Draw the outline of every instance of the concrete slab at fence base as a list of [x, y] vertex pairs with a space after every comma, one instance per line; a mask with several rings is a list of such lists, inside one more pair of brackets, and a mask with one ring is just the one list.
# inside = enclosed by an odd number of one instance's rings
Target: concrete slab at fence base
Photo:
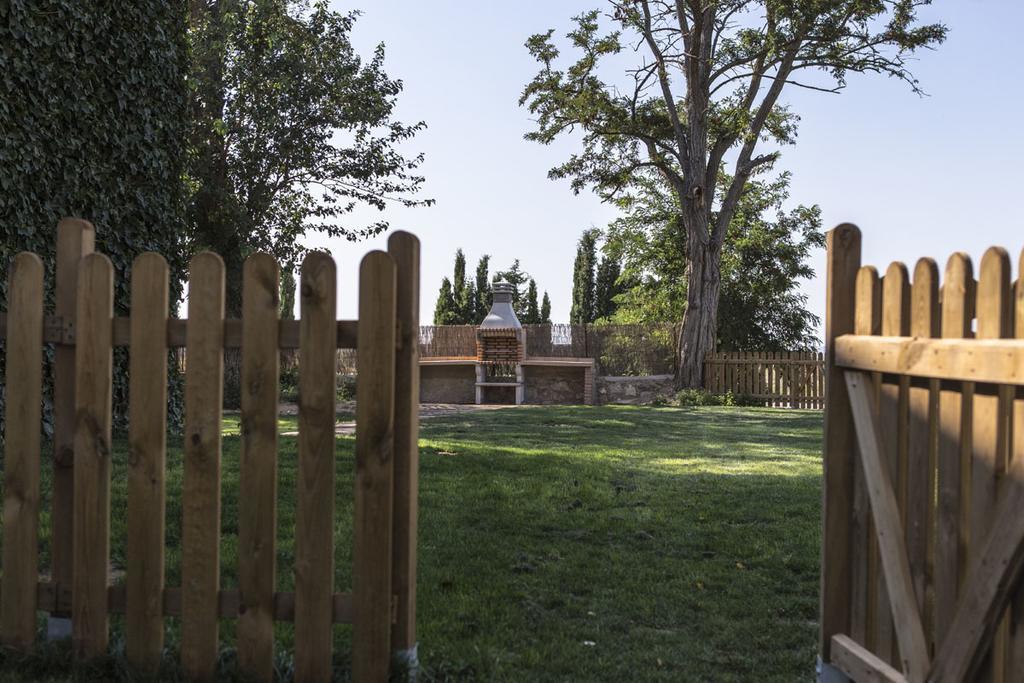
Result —
[[402, 672], [399, 679], [409, 683], [415, 683], [418, 677], [419, 662], [418, 657], [418, 642], [412, 648], [401, 650], [396, 650], [392, 656], [392, 671]]
[[50, 616], [47, 620], [47, 641], [53, 641], [66, 640], [71, 638], [72, 634], [72, 622], [70, 618], [66, 617], [56, 617]]
[[823, 662], [819, 656], [817, 660], [816, 670], [818, 683], [852, 683], [850, 678], [844, 673], [834, 666]]

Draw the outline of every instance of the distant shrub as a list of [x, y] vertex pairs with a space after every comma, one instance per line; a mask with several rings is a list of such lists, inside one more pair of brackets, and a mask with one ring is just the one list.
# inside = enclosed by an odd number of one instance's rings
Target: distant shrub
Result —
[[732, 406], [737, 405], [734, 395], [730, 392], [723, 394], [715, 394], [704, 389], [683, 389], [676, 394], [673, 402], [674, 406], [683, 407], [722, 406]]
[[337, 387], [337, 401], [346, 401], [355, 400], [356, 396], [356, 387], [357, 379], [356, 375], [348, 374], [343, 374], [338, 376], [336, 385]]

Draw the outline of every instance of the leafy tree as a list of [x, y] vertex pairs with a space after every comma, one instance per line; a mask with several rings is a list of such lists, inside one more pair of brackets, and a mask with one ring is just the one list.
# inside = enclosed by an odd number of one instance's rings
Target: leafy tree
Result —
[[594, 320], [609, 319], [614, 315], [617, 305], [615, 298], [622, 290], [618, 280], [621, 273], [621, 267], [618, 259], [605, 254], [601, 259], [596, 272], [595, 283]]
[[282, 319], [294, 319], [295, 315], [295, 298], [296, 288], [295, 271], [291, 268], [286, 267], [281, 269], [280, 276], [280, 315]]
[[578, 243], [573, 274], [573, 286], [572, 303], [570, 313], [570, 322], [576, 324], [591, 323], [595, 318], [595, 283], [596, 243], [599, 232], [595, 229], [585, 230]]
[[521, 268], [520, 259], [515, 259], [507, 270], [496, 272], [494, 278], [495, 282], [505, 281], [513, 285], [513, 298], [512, 302], [513, 308], [517, 316], [520, 320], [527, 315], [524, 287], [531, 278], [529, 274]]
[[[60, 0], [0, 2], [0, 252], [0, 310], [6, 310], [9, 262], [19, 251], [35, 251], [45, 264], [47, 307], [52, 306], [57, 221], [66, 216], [90, 220], [96, 228], [96, 250], [109, 256], [114, 267], [114, 303], [116, 315], [127, 315], [130, 298], [130, 267], [137, 254], [157, 250], [169, 261], [172, 309], [181, 292], [186, 260], [183, 255], [185, 135], [188, 119], [186, 16], [181, 5], [160, 0], [144, 0], [116, 5]], [[115, 430], [125, 426], [128, 400], [127, 349], [114, 351], [112, 407]], [[52, 347], [45, 348], [43, 417], [46, 434], [52, 430]], [[168, 413], [169, 425], [177, 427], [183, 412], [177, 372], [171, 364]], [[4, 386], [0, 380], [0, 414], [4, 409]], [[0, 366], [5, 353], [0, 342]]]
[[383, 218], [366, 225], [353, 225], [344, 219], [360, 205], [384, 211], [389, 202], [409, 206], [432, 204], [432, 200], [415, 199], [424, 179], [416, 173], [423, 156], [407, 158], [396, 149], [425, 126], [422, 122], [406, 125], [393, 119], [393, 109], [403, 84], [384, 73], [384, 47], [380, 44], [367, 62], [357, 54], [349, 39], [357, 14], [330, 11], [326, 2], [303, 0], [210, 0], [190, 3], [192, 118], [188, 237], [191, 250], [212, 249], [225, 258], [228, 313], [237, 314], [240, 307], [241, 265], [248, 252], [267, 250], [290, 268], [305, 252], [299, 239], [311, 232], [354, 239], [381, 232], [389, 226]]
[[[915, 13], [931, 0], [817, 0], [810, 2], [767, 0], [609, 0], [611, 32], [600, 31], [598, 10], [579, 15], [568, 38], [580, 57], [564, 71], [554, 66], [560, 52], [549, 31], [530, 37], [525, 45], [542, 66], [519, 100], [536, 118], [539, 126], [525, 137], [547, 145], [569, 130], [583, 132], [582, 149], [548, 174], [554, 178], [571, 178], [574, 192], [591, 186], [606, 201], [630, 201], [640, 185], [657, 176], [671, 195], [677, 243], [685, 243], [686, 302], [679, 348], [679, 385], [699, 388], [704, 356], [713, 349], [718, 326], [723, 246], [746, 186], [756, 174], [766, 172], [780, 155], [777, 149], [758, 152], [766, 144], [777, 146], [794, 143], [798, 117], [779, 101], [786, 85], [838, 93], [845, 87], [849, 73], [877, 73], [903, 80], [916, 93], [920, 89], [906, 62], [915, 51], [942, 43], [947, 33], [943, 24], [920, 24]], [[626, 48], [633, 48], [638, 57], [627, 73], [630, 87], [602, 80], [600, 65]], [[728, 155], [729, 174], [722, 173]]]
[[543, 295], [540, 310], [540, 323], [549, 324], [551, 323], [551, 302], [548, 293], [545, 291]]
[[458, 312], [451, 282], [447, 277], [443, 277], [435, 308], [433, 321], [434, 325], [448, 325], [459, 324]]
[[[721, 308], [716, 335], [717, 347], [723, 350], [759, 350], [772, 351], [816, 348], [818, 318], [806, 309], [806, 297], [798, 291], [798, 280], [813, 277], [814, 272], [807, 260], [811, 251], [824, 245], [819, 208], [799, 206], [788, 213], [781, 208], [788, 198], [789, 175], [784, 174], [770, 182], [750, 181], [740, 198], [723, 247]], [[605, 249], [611, 259], [621, 259], [624, 269], [619, 279], [623, 289], [614, 318], [617, 322], [669, 322], [679, 320], [686, 302], [686, 243], [674, 222], [679, 220], [671, 191], [655, 178], [641, 188], [629, 213], [613, 222], [608, 228]]]
[[489, 311], [492, 301], [492, 293], [489, 275], [489, 266], [490, 256], [485, 254], [479, 259], [475, 274], [474, 295], [473, 300], [474, 304], [473, 323], [480, 323]]

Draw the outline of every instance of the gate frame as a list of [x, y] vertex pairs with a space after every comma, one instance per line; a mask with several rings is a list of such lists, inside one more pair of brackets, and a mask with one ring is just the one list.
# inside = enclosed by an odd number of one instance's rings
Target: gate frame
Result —
[[[983, 538], [975, 538], [953, 617], [942, 639], [931, 653], [918, 604], [896, 492], [884, 459], [888, 447], [879, 420], [871, 373], [882, 373], [925, 388], [947, 383], [995, 386], [986, 393], [1015, 401], [1015, 409], [1024, 408], [1024, 342], [1024, 277], [1016, 281], [1017, 338], [935, 338], [924, 336], [878, 336], [868, 332], [854, 333], [856, 297], [862, 238], [857, 227], [844, 223], [828, 233], [827, 309], [825, 330], [827, 379], [823, 450], [823, 487], [820, 633], [818, 675], [821, 682], [868, 681], [950, 683], [973, 679], [988, 656], [1005, 611], [1017, 595], [1024, 567], [1024, 457], [1012, 455], [1021, 442], [1002, 441], [1000, 446], [1011, 456], [993, 506], [991, 526]], [[859, 475], [868, 500], [900, 655], [899, 670], [866, 648], [850, 635], [852, 611], [852, 536], [858, 504], [855, 479]], [[1003, 333], [988, 337], [1009, 337], [1010, 303], [1009, 261], [1004, 249], [992, 248], [985, 258], [998, 266], [1001, 279], [995, 296], [1005, 319], [997, 321]], [[991, 414], [1005, 429], [1001, 412]]]

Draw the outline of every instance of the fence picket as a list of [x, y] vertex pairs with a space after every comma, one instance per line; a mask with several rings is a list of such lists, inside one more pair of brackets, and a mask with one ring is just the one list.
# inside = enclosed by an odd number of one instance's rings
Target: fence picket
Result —
[[[332, 646], [332, 609], [330, 601], [323, 598], [333, 592], [333, 534], [335, 467], [335, 322], [337, 278], [335, 263], [328, 255], [314, 251], [304, 259], [301, 270], [301, 288], [299, 426], [299, 461], [296, 528], [295, 599], [295, 679], [300, 682], [329, 680], [331, 674]], [[358, 334], [364, 334], [362, 322]]]
[[354, 608], [353, 646], [353, 679], [360, 681], [386, 681], [390, 656], [391, 609], [381, 609], [390, 602], [392, 586], [391, 567], [392, 498], [394, 466], [394, 406], [396, 277], [394, 261], [386, 253], [373, 251], [364, 256], [360, 269], [359, 314], [359, 362], [357, 416], [355, 510], [355, 528], [353, 576]]
[[[895, 383], [883, 381], [879, 394], [879, 414], [882, 433], [885, 440], [885, 455], [902, 517], [905, 521], [906, 500], [905, 487], [907, 397], [910, 383], [906, 377], [900, 376]], [[906, 265], [895, 261], [888, 268], [882, 283], [882, 310], [881, 333], [888, 336], [906, 336], [909, 332], [909, 309], [910, 303], [909, 280]], [[877, 593], [879, 600], [876, 610], [876, 655], [893, 665], [898, 663], [894, 655], [895, 635], [888, 593], [884, 579], [879, 572], [879, 583]]]
[[394, 507], [392, 528], [393, 548], [393, 593], [398, 601], [397, 618], [392, 630], [392, 649], [412, 665], [416, 643], [416, 593], [418, 506], [418, 481], [419, 463], [418, 440], [419, 385], [419, 353], [416, 335], [419, 324], [419, 301], [420, 249], [419, 240], [409, 233], [398, 231], [388, 239], [388, 250], [396, 264], [396, 315], [401, 335], [396, 354], [394, 392]]
[[[906, 540], [911, 574], [918, 606], [926, 625], [931, 623], [930, 615], [931, 607], [926, 598], [932, 585], [928, 557], [933, 545], [932, 536], [934, 517], [932, 506], [935, 477], [938, 381], [929, 379], [926, 386], [910, 386], [908, 397], [908, 416], [907, 477]], [[923, 257], [915, 265], [911, 294], [910, 335], [923, 338], [938, 337], [940, 332], [938, 291], [939, 283], [938, 267], [933, 259]], [[926, 627], [926, 636], [931, 642], [930, 629]]]
[[[853, 519], [851, 529], [852, 542], [851, 553], [851, 619], [850, 636], [857, 642], [872, 650], [875, 637], [875, 615], [877, 599], [877, 588], [880, 578], [878, 550], [864, 476], [863, 468], [855, 463], [853, 477]], [[877, 270], [872, 266], [862, 266], [857, 274], [855, 302], [854, 333], [860, 335], [876, 335], [880, 333], [881, 317], [881, 289]], [[879, 379], [876, 373], [872, 378], [873, 405], [877, 406]]]
[[167, 379], [168, 267], [164, 257], [154, 253], [145, 253], [134, 259], [131, 277], [131, 335], [129, 381], [129, 446], [126, 593], [126, 655], [133, 665], [150, 674], [154, 674], [160, 662], [164, 631], [162, 602], [164, 583], [166, 422]]
[[213, 678], [218, 652], [218, 620], [220, 500], [221, 423], [223, 384], [223, 329], [225, 286], [224, 264], [219, 256], [211, 252], [203, 252], [193, 258], [190, 265], [185, 396], [184, 475], [182, 498], [182, 548], [181, 571], [182, 579], [181, 662], [187, 677], [206, 681]]
[[76, 658], [83, 661], [105, 654], [108, 642], [107, 588], [108, 583], [110, 495], [112, 342], [113, 292], [113, 268], [109, 258], [100, 254], [89, 254], [79, 264], [78, 299], [76, 314], [75, 396], [74, 477], [73, 555], [74, 559], [72, 617], [72, 644]]
[[40, 434], [42, 391], [43, 283], [43, 263], [35, 254], [22, 252], [13, 259], [10, 267], [7, 305], [8, 319], [4, 383], [6, 391], [4, 487], [2, 600], [0, 604], [0, 636], [4, 645], [25, 651], [34, 643], [36, 628], [40, 494]]
[[[936, 643], [942, 643], [953, 619], [956, 600], [966, 569], [969, 522], [968, 511], [971, 454], [970, 431], [973, 384], [961, 383], [957, 385], [940, 386], [936, 524], [934, 633]], [[972, 289], [973, 271], [971, 260], [966, 254], [956, 253], [947, 260], [942, 289], [941, 333], [944, 338], [966, 338], [972, 335], [972, 307], [968, 299]]]
[[[971, 490], [970, 553], [979, 552], [992, 524], [999, 483], [1005, 473], [1008, 450], [1009, 396], [1003, 387], [997, 387], [993, 393], [990, 388], [977, 387], [973, 397], [972, 431], [973, 447]], [[993, 247], [986, 251], [982, 259], [977, 289], [977, 338], [982, 339], [1011, 337], [1010, 320], [1010, 258], [1004, 249]], [[991, 669], [991, 678], [994, 683], [1004, 681], [1008, 621], [1003, 619], [993, 640], [988, 664], [983, 665], [983, 670]]]
[[[1007, 668], [1007, 680], [1014, 681], [1024, 679], [1024, 586], [1019, 586], [1013, 596], [1010, 611], [1010, 640], [1008, 645]], [[1012, 442], [1010, 456], [1012, 460], [1024, 458], [1024, 392], [1017, 390], [1012, 405]], [[1014, 322], [1014, 336], [1019, 339], [1024, 339], [1024, 250], [1022, 250], [1018, 263], [1018, 278], [1014, 286], [1013, 318]]]
[[238, 532], [238, 572], [241, 607], [237, 628], [237, 646], [239, 669], [246, 680], [269, 681], [273, 680], [274, 646], [274, 627], [275, 551], [277, 488], [277, 404], [279, 392], [279, 268], [274, 258], [265, 252], [248, 256], [243, 266], [242, 308], [241, 431]]

